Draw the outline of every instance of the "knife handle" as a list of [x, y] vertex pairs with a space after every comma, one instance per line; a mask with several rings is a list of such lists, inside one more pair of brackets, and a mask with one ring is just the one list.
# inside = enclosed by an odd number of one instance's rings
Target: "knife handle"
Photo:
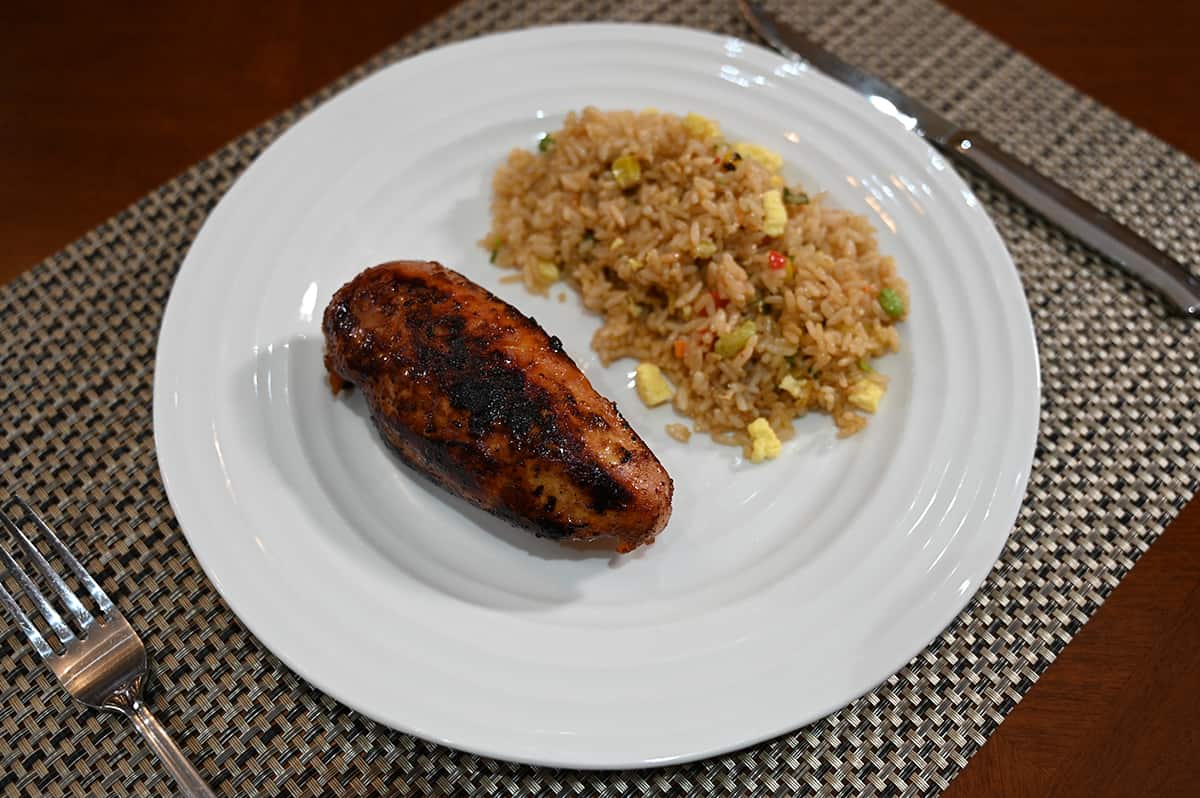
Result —
[[1049, 180], [973, 131], [958, 131], [945, 144], [945, 151], [954, 160], [971, 165], [991, 178], [1033, 209], [1161, 292], [1184, 314], [1193, 318], [1200, 318], [1200, 279], [1131, 230], [1067, 189]]

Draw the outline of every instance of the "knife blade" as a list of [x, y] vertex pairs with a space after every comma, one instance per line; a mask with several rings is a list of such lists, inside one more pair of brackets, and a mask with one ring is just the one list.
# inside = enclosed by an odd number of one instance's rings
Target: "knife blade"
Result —
[[1131, 274], [1160, 291], [1176, 311], [1193, 318], [1200, 318], [1200, 278], [1124, 225], [1064, 187], [1048, 179], [976, 132], [959, 125], [879, 78], [843, 60], [814, 42], [807, 34], [776, 18], [754, 0], [737, 0], [743, 16], [757, 35], [786, 57], [806, 63], [864, 96], [873, 107], [893, 118], [957, 162], [980, 171], [1036, 211]]

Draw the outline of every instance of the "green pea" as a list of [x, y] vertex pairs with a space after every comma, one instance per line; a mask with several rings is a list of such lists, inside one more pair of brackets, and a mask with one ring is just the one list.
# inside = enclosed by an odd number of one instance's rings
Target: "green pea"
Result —
[[905, 312], [905, 304], [903, 299], [895, 290], [885, 287], [879, 292], [878, 299], [880, 305], [885, 312], [893, 318], [899, 318], [903, 316]]

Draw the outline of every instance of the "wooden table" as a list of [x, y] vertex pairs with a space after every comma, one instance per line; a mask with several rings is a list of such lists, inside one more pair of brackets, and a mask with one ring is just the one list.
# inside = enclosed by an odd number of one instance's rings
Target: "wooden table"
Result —
[[[51, 9], [32, 3], [4, 5], [0, 16], [0, 283], [17, 275], [226, 142], [309, 94], [453, 4], [447, 0], [306, 5], [270, 0], [252, 4], [222, 0], [205, 3], [69, 4]], [[1200, 499], [1194, 499], [950, 787], [950, 796], [1195, 794], [1200, 779], [1200, 612]], [[1112, 0], [952, 0], [948, 4], [1057, 74], [1194, 157], [1200, 156], [1200, 108], [1194, 100], [1200, 76], [1195, 37], [1200, 28], [1200, 4], [1161, 0], [1131, 3]]]

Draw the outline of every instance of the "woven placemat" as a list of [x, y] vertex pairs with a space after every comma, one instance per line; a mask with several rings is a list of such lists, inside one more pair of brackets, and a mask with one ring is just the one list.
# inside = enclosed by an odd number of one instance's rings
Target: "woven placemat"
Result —
[[[932, 645], [878, 689], [813, 726], [737, 754], [670, 769], [613, 773], [554, 771], [488, 760], [442, 748], [371, 723], [305, 684], [260, 646], [217, 595], [184, 541], [165, 497], [154, 456], [151, 404], [155, 339], [172, 278], [205, 217], [240, 172], [282, 131], [323, 99], [384, 65], [436, 45], [486, 32], [568, 20], [613, 19], [667, 22], [748, 36], [730, 1], [468, 0], [327, 90], [233, 143], [0, 290], [3, 425], [0, 446], [6, 484], [19, 485], [86, 554], [91, 569], [143, 633], [158, 667], [153, 701], [198, 766], [224, 795], [579, 795], [867, 793], [936, 793], [948, 783], [1196, 490], [1200, 464], [1196, 398], [1200, 393], [1200, 348], [1196, 326], [1168, 316], [1159, 299], [983, 181], [967, 175], [1015, 257], [1037, 327], [1044, 382], [1040, 436], [1028, 494], [1001, 560], [968, 608]], [[1200, 170], [1196, 163], [1117, 117], [930, 0], [805, 0], [803, 12], [781, 10], [844, 56], [976, 127], [1134, 227], [1185, 263], [1200, 263]], [[74, 705], [48, 675], [18, 630], [0, 625], [0, 794], [7, 796], [169, 795], [173, 790], [128, 723]]]

